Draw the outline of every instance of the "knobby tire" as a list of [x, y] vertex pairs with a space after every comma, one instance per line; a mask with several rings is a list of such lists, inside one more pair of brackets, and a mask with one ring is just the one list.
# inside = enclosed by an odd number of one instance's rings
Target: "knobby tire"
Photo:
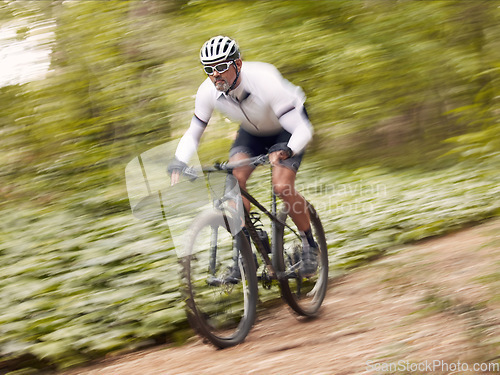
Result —
[[[198, 334], [215, 346], [221, 349], [239, 344], [245, 340], [255, 320], [258, 295], [256, 270], [250, 246], [244, 234], [240, 230], [233, 238], [227, 225], [232, 220], [221, 211], [215, 210], [204, 212], [197, 217], [189, 229], [184, 255], [181, 259], [182, 275], [184, 281], [186, 305], [189, 323]], [[234, 263], [234, 243], [238, 244], [240, 254], [238, 263], [241, 274], [241, 280], [237, 283], [230, 283], [225, 281], [228, 270]], [[214, 235], [216, 230], [218, 244], [215, 259], [211, 249]]]
[[[300, 254], [302, 250], [301, 239], [287, 227], [282, 224], [277, 224], [275, 253], [273, 255], [274, 265], [279, 275], [279, 280], [281, 289], [282, 297], [288, 304], [298, 315], [308, 317], [313, 317], [317, 316], [326, 294], [328, 282], [328, 254], [325, 233], [319, 217], [313, 206], [308, 203], [308, 206], [313, 234], [314, 238], [318, 245], [319, 251], [317, 258], [318, 260], [318, 270], [314, 276], [307, 278], [303, 277], [300, 272]], [[291, 227], [293, 224], [285, 211], [281, 211], [278, 215], [280, 222], [287, 222]]]

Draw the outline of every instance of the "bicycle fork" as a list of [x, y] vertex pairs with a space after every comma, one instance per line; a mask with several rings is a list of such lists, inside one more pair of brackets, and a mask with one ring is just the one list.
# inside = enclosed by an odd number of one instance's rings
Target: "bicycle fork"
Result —
[[209, 271], [211, 275], [215, 276], [216, 270], [217, 249], [218, 231], [214, 228], [212, 226], [211, 235], [210, 250], [209, 267]]

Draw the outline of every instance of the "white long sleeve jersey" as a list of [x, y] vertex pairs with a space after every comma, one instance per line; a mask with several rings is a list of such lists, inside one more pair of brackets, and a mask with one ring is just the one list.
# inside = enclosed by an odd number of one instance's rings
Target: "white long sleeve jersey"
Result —
[[313, 134], [312, 126], [303, 109], [305, 96], [301, 88], [292, 84], [284, 78], [273, 65], [260, 62], [250, 62], [244, 61], [240, 73], [241, 80], [240, 84], [228, 94], [218, 91], [208, 77], [200, 86], [196, 95], [194, 115], [189, 128], [180, 140], [175, 155], [178, 160], [188, 163], [191, 157], [197, 149], [202, 135], [215, 109], [221, 112], [233, 121], [240, 122], [242, 128], [252, 134], [259, 136], [267, 136], [278, 134], [282, 128], [292, 134], [287, 146], [296, 154], [303, 151]]

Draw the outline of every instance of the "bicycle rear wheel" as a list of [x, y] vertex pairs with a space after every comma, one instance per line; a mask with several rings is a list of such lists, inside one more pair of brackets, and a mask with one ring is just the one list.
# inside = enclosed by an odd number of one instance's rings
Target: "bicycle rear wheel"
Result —
[[[186, 292], [186, 307], [189, 321], [193, 329], [200, 335], [219, 348], [226, 348], [243, 342], [255, 321], [257, 297], [257, 279], [254, 261], [248, 241], [241, 231], [233, 237], [227, 225], [229, 218], [220, 211], [207, 211], [197, 217], [190, 228], [186, 246], [186, 254], [182, 260], [182, 271]], [[237, 279], [229, 277], [233, 266], [238, 266], [241, 277]], [[239, 251], [234, 250], [236, 245]]]
[[[319, 217], [313, 206], [308, 204], [312, 230], [314, 238], [318, 245], [318, 268], [315, 274], [310, 277], [303, 277], [300, 271], [302, 244], [302, 240], [298, 234], [282, 224], [277, 224], [275, 254], [273, 254], [276, 269], [278, 273], [282, 297], [296, 313], [302, 316], [313, 317], [317, 315], [326, 293], [328, 281], [328, 256], [326, 240], [324, 230]], [[296, 227], [285, 211], [281, 211], [278, 216], [281, 222], [285, 222], [292, 228]]]

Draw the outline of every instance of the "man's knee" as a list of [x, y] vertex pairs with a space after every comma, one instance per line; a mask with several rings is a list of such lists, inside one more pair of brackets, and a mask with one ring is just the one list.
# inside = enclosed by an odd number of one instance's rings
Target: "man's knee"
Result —
[[251, 173], [251, 170], [246, 170], [243, 168], [238, 168], [234, 170], [232, 174], [238, 182], [240, 186], [240, 187], [244, 188], [246, 187], [246, 183]]
[[277, 194], [280, 198], [285, 198], [285, 200], [287, 196], [293, 195], [294, 191], [294, 185], [286, 182], [278, 182], [273, 184], [273, 188], [276, 195]]

